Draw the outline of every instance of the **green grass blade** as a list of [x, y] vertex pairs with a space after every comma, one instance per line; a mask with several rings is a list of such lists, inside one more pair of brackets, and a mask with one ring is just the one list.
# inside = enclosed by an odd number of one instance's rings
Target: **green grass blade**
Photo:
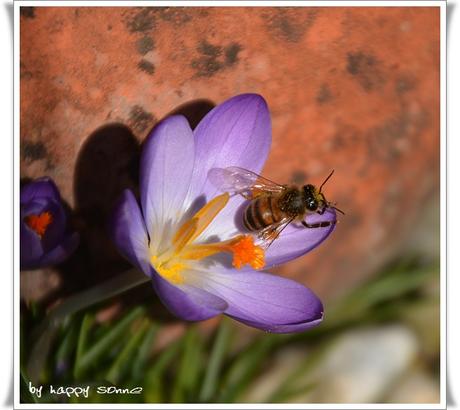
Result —
[[[300, 361], [299, 365], [294, 368], [294, 369], [272, 393], [267, 399], [267, 402], [272, 403], [276, 403], [285, 402], [290, 397], [310, 389], [315, 382], [307, 378], [311, 371], [319, 366], [327, 355], [331, 347], [334, 343], [335, 339], [331, 340], [316, 346], [314, 349], [309, 351], [307, 346], [305, 353], [305, 359]], [[299, 380], [301, 383], [299, 386]]]
[[164, 379], [163, 375], [167, 367], [176, 356], [180, 346], [179, 341], [172, 344], [157, 357], [152, 367], [147, 372], [145, 376], [144, 389], [144, 395], [147, 403], [152, 403], [167, 402], [164, 386]]
[[313, 382], [309, 382], [289, 389], [284, 390], [281, 394], [277, 395], [274, 399], [269, 401], [271, 403], [286, 403], [288, 402], [297, 396], [312, 392], [317, 385]]
[[72, 354], [75, 352], [76, 347], [79, 337], [78, 328], [78, 324], [77, 320], [72, 320], [70, 324], [66, 330], [65, 328], [65, 333], [60, 345], [59, 346], [55, 358], [55, 371], [61, 378], [67, 374]]
[[110, 381], [114, 385], [118, 384], [126, 372], [128, 367], [129, 361], [132, 357], [135, 350], [141, 341], [147, 329], [149, 323], [148, 319], [144, 319], [140, 325], [138, 329], [136, 329], [134, 333], [120, 353], [107, 373], [106, 380]]
[[250, 346], [244, 353], [240, 354], [226, 374], [221, 393], [218, 401], [224, 403], [233, 403], [244, 391], [248, 387], [251, 380], [258, 370], [267, 356], [270, 350], [276, 344], [276, 335], [270, 335], [268, 334], [261, 337]]
[[326, 326], [335, 326], [341, 322], [355, 320], [359, 317], [368, 313], [369, 308], [383, 302], [400, 297], [407, 293], [420, 287], [426, 280], [430, 278], [433, 272], [433, 267], [416, 269], [400, 270], [383, 276], [361, 287], [353, 292], [340, 303], [336, 307], [332, 308], [328, 314], [329, 319]]
[[93, 344], [92, 347], [85, 352], [80, 352], [77, 348], [77, 357], [74, 374], [76, 379], [80, 378], [89, 367], [91, 366], [113, 346], [127, 330], [134, 320], [144, 313], [145, 309], [142, 307], [137, 307], [130, 312], [104, 336]]
[[231, 335], [231, 330], [230, 323], [224, 318], [223, 318], [218, 330], [204, 378], [203, 384], [200, 391], [199, 400], [201, 402], [209, 402], [215, 394], [217, 387], [217, 382], [224, 358], [225, 355], [228, 349]]
[[39, 403], [39, 400], [36, 395], [32, 394], [29, 389], [29, 383], [30, 381], [23, 372], [22, 370], [20, 373], [20, 402], [23, 403]]
[[132, 369], [132, 377], [133, 381], [138, 381], [143, 378], [145, 369], [148, 363], [152, 349], [153, 344], [159, 328], [158, 324], [151, 323], [148, 328], [138, 351], [138, 353], [134, 359]]
[[203, 341], [200, 335], [197, 331], [196, 327], [191, 326], [188, 330], [184, 338], [182, 354], [178, 372], [175, 378], [175, 382], [172, 392], [172, 402], [180, 403], [198, 400], [198, 395], [194, 393], [198, 384], [202, 363]]
[[83, 318], [81, 325], [77, 343], [77, 347], [76, 356], [74, 367], [74, 377], [77, 381], [81, 375], [80, 364], [82, 360], [83, 355], [86, 348], [89, 330], [93, 324], [94, 318], [91, 313], [87, 313]]

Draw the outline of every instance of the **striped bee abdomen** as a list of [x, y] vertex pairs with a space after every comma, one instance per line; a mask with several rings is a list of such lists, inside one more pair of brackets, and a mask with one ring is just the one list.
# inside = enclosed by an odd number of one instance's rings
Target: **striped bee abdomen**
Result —
[[260, 196], [249, 203], [249, 204], [244, 213], [243, 221], [245, 228], [251, 231], [258, 231], [264, 228], [280, 221], [283, 216], [277, 205], [278, 197], [274, 196]]

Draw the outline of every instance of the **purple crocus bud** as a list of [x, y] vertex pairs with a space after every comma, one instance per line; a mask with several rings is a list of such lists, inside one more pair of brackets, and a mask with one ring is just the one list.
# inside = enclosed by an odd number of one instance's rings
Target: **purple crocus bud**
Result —
[[312, 291], [300, 283], [260, 271], [264, 267], [269, 268], [301, 256], [317, 246], [333, 231], [336, 217], [334, 209], [328, 207], [323, 214], [308, 214], [305, 219], [307, 223], [317, 224], [318, 228], [310, 229], [294, 224], [287, 226], [267, 250], [259, 246], [255, 235], [242, 231], [239, 212], [246, 198], [220, 191], [208, 178], [210, 170], [216, 168], [240, 167], [259, 174], [267, 158], [271, 143], [271, 122], [266, 102], [260, 95], [244, 94], [233, 97], [210, 111], [193, 132], [184, 116], [171, 116], [159, 123], [147, 138], [142, 152], [140, 175], [140, 205], [131, 191], [125, 191], [116, 206], [111, 227], [113, 239], [119, 250], [125, 257], [152, 279], [153, 286], [162, 301], [172, 313], [183, 319], [193, 321], [207, 319], [222, 313], [250, 326], [277, 333], [298, 332], [308, 329], [320, 323], [323, 317], [323, 304]]
[[27, 184], [21, 188], [20, 197], [20, 264], [22, 270], [37, 269], [61, 263], [78, 247], [79, 237], [78, 233], [70, 233], [66, 231], [67, 220], [58, 189], [52, 180], [47, 177], [43, 177]]

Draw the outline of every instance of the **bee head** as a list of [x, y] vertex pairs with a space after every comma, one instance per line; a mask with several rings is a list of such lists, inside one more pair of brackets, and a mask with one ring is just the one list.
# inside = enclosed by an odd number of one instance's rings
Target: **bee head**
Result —
[[330, 178], [333, 175], [334, 171], [332, 171], [323, 182], [318, 190], [313, 184], [308, 184], [303, 187], [305, 202], [307, 210], [321, 214], [325, 212], [326, 208], [331, 207], [343, 214], [344, 212], [334, 206], [329, 202], [327, 200], [325, 196], [322, 192], [322, 189], [325, 184]]
[[305, 205], [308, 211], [314, 212], [319, 210], [319, 208], [321, 200], [320, 195], [318, 191], [315, 187], [315, 186], [311, 184], [308, 184], [303, 187], [303, 189]]

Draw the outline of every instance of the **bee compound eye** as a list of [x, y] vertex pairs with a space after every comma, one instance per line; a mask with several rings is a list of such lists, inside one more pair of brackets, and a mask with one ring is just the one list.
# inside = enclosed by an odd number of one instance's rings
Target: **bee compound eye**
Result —
[[307, 204], [307, 208], [311, 211], [313, 211], [317, 209], [318, 205], [317, 201], [315, 200], [309, 200]]

